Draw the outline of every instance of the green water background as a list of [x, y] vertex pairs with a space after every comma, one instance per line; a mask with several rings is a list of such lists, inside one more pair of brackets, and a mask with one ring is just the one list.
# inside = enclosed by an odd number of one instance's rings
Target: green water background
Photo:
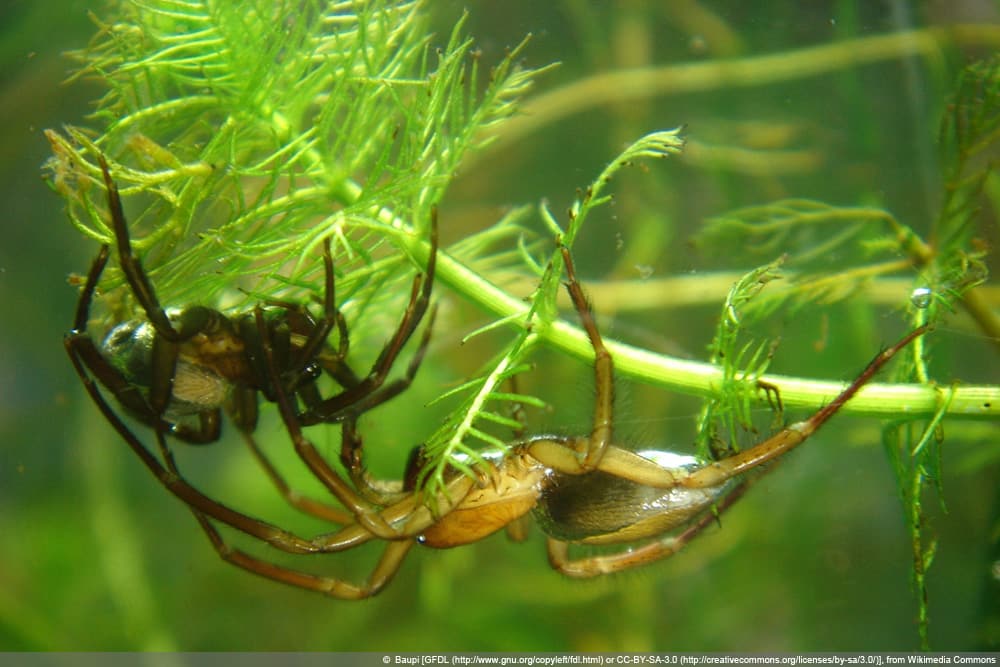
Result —
[[[250, 576], [217, 560], [187, 510], [158, 486], [103, 422], [84, 395], [61, 347], [77, 295], [66, 276], [83, 271], [96, 249], [67, 225], [60, 199], [43, 186], [39, 168], [49, 151], [41, 130], [83, 120], [100, 91], [86, 83], [61, 86], [70, 65], [59, 53], [85, 44], [94, 30], [83, 2], [16, 3], [0, 9], [2, 199], [5, 203], [0, 272], [0, 650], [903, 650], [917, 647], [908, 537], [892, 473], [880, 447], [877, 422], [845, 418], [834, 424], [763, 481], [724, 520], [681, 555], [662, 564], [593, 582], [572, 582], [549, 570], [538, 530], [520, 545], [499, 536], [449, 553], [415, 550], [390, 588], [373, 600], [357, 603], [333, 601]], [[704, 257], [688, 243], [705, 218], [738, 207], [788, 197], [883, 206], [917, 230], [927, 230], [939, 199], [935, 131], [958, 67], [983, 50], [944, 49], [939, 59], [903, 58], [772, 85], [668, 95], [588, 109], [479, 159], [454, 185], [441, 208], [445, 243], [490, 223], [506, 206], [545, 199], [559, 212], [625, 143], [650, 130], [687, 124], [689, 136], [726, 146], [753, 128], [786, 127], [793, 133], [778, 146], [812, 155], [819, 161], [788, 173], [742, 173], [692, 157], [631, 174], [617, 187], [617, 204], [583, 231], [576, 251], [583, 280], [609, 280], [751, 268], [748, 257]], [[1000, 22], [997, 4], [730, 2], [703, 3], [737, 41], [724, 45], [680, 21], [682, 3], [626, 2], [597, 6], [567, 3], [473, 3], [468, 27], [489, 62], [529, 31], [536, 36], [526, 54], [529, 64], [564, 63], [540, 81], [543, 92], [615, 68], [705, 60], [722, 54], [755, 55], [958, 21]], [[996, 541], [998, 462], [995, 424], [946, 425], [943, 490], [947, 514], [933, 501], [925, 508], [940, 547], [929, 580], [932, 645], [939, 650], [997, 646], [1000, 629], [987, 623], [999, 604], [990, 543]], [[773, 371], [842, 380], [858, 370], [898, 319], [894, 306], [856, 299], [782, 320], [761, 335], [781, 334], [783, 341]], [[376, 463], [391, 474], [437, 418], [422, 405], [489, 358], [489, 345], [458, 348], [458, 340], [483, 317], [440, 293], [455, 315], [442, 318], [425, 368], [409, 397], [362, 424]], [[605, 333], [665, 353], [704, 358], [719, 304], [612, 315], [613, 304], [596, 304]], [[692, 442], [697, 400], [623, 382], [619, 388], [620, 433], [631, 442], [686, 447]], [[586, 429], [592, 392], [588, 367], [551, 353], [539, 355], [529, 388], [553, 407], [531, 417], [533, 429]], [[939, 378], [994, 384], [1000, 375], [996, 352], [957, 316], [951, 342], [939, 352]], [[225, 493], [260, 481], [239, 442], [226, 441], [185, 461]], [[378, 555], [374, 547], [324, 560], [318, 569], [361, 577]], [[435, 3], [444, 36], [458, 5]], [[282, 435], [272, 420], [264, 420], [261, 439]]]

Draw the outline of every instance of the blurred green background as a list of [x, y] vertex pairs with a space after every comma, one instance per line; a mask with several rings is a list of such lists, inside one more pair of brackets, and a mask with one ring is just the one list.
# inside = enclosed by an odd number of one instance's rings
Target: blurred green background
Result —
[[[330, 600], [248, 575], [218, 560], [187, 510], [152, 480], [86, 399], [61, 347], [77, 296], [66, 277], [84, 271], [97, 248], [68, 227], [60, 199], [41, 182], [40, 167], [49, 152], [41, 130], [83, 120], [101, 90], [85, 82], [62, 85], [71, 65], [60, 52], [85, 45], [95, 29], [87, 14], [95, 2], [9, 2], [1, 10], [2, 179], [6, 233], [0, 251], [0, 571], [0, 650], [450, 650], [908, 650], [918, 646], [906, 525], [875, 421], [842, 416], [761, 482], [721, 523], [671, 561], [590, 583], [566, 580], [548, 568], [539, 531], [521, 545], [499, 536], [449, 553], [415, 549], [392, 585], [377, 598], [359, 604]], [[932, 56], [906, 56], [761, 86], [729, 86], [588, 107], [477, 157], [451, 189], [441, 211], [444, 246], [497, 219], [507, 207], [546, 199], [560, 212], [624, 144], [645, 133], [685, 123], [697, 146], [683, 158], [629, 171], [614, 184], [617, 202], [585, 227], [577, 245], [578, 269], [584, 282], [750, 269], [757, 259], [702, 256], [689, 242], [706, 217], [788, 196], [884, 207], [923, 233], [936, 213], [941, 186], [934, 136], [956, 74], [964, 63], [991, 50], [944, 44]], [[1000, 24], [1000, 7], [994, 2], [617, 2], [471, 3], [469, 28], [489, 64], [530, 31], [529, 65], [563, 64], [543, 77], [536, 94], [616, 69], [776, 53], [846, 39], [953, 23]], [[938, 547], [929, 579], [932, 647], [942, 650], [1000, 646], [998, 435], [995, 423], [946, 422], [941, 505], [932, 495], [924, 508]], [[805, 377], [847, 379], [900, 327], [902, 301], [874, 303], [862, 293], [848, 301], [799, 311], [754, 334], [782, 336], [772, 371]], [[431, 431], [440, 415], [423, 404], [476, 370], [492, 353], [487, 339], [459, 348], [459, 339], [486, 319], [439, 289], [442, 311], [427, 362], [409, 396], [361, 422], [375, 466], [389, 475], [401, 468], [408, 449]], [[595, 305], [605, 334], [665, 353], [703, 359], [723, 294], [695, 306], [622, 312], [595, 287]], [[618, 402], [619, 430], [629, 442], [686, 447], [692, 442], [697, 400], [621, 381]], [[589, 367], [547, 352], [524, 382], [552, 408], [530, 417], [533, 429], [576, 432], [587, 427], [592, 393]], [[223, 497], [248, 497], [283, 516], [280, 502], [236, 441], [183, 456], [182, 466]], [[996, 350], [958, 313], [935, 336], [936, 379], [995, 384], [1000, 376]], [[315, 562], [318, 569], [362, 578], [378, 554], [368, 547]], [[433, 2], [442, 38], [464, 5]], [[985, 206], [987, 241], [997, 244], [995, 208]], [[265, 414], [262, 440], [283, 437], [271, 414]], [[312, 433], [321, 447], [336, 449], [335, 433]], [[259, 555], [281, 558], [258, 545], [249, 546]]]

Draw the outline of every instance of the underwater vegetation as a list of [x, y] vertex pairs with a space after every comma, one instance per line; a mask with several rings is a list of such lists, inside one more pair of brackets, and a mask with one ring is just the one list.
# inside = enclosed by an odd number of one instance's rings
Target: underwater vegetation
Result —
[[[1000, 411], [1000, 294], [994, 282], [998, 187], [993, 169], [1000, 121], [1000, 20], [933, 13], [885, 14], [865, 4], [634, 3], [599, 9], [568, 1], [541, 8], [392, 3], [156, 2], [115, 2], [93, 15], [92, 39], [71, 39], [72, 87], [94, 91], [95, 104], [47, 122], [45, 178], [66, 209], [30, 226], [59, 243], [71, 260], [38, 268], [74, 277], [24, 332], [51, 328], [45, 349], [26, 353], [53, 388], [12, 416], [5, 521], [3, 647], [32, 650], [876, 650], [996, 648], [1000, 635], [996, 420]], [[424, 446], [411, 497], [440, 503], [457, 472], [474, 476], [481, 457], [530, 435], [550, 434], [553, 440], [595, 431], [594, 398], [614, 394], [616, 443], [726, 460], [826, 406], [878, 351], [918, 327], [930, 327], [805, 444], [767, 469], [745, 496], [672, 559], [590, 581], [568, 579], [547, 567], [543, 531], [532, 527], [524, 544], [496, 536], [451, 550], [413, 550], [385, 591], [363, 604], [334, 600], [248, 575], [219, 561], [189, 511], [159, 486], [84, 394], [58, 346], [65, 330], [91, 330], [95, 346], [114, 325], [154, 311], [114, 251], [94, 281], [91, 308], [74, 322], [73, 304], [100, 246], [131, 246], [163, 306], [201, 304], [233, 319], [270, 303], [294, 323], [299, 303], [315, 321], [294, 331], [291, 351], [328, 323], [330, 348], [262, 371], [271, 380], [289, 369], [311, 378], [314, 362], [332, 377], [317, 381], [326, 396], [352, 384], [323, 366], [349, 337], [349, 366], [362, 376], [379, 361], [426, 281], [434, 314], [404, 337], [389, 387], [416, 355], [423, 358], [403, 396], [351, 413], [313, 410], [302, 421], [316, 455], [360, 489], [365, 475], [339, 464], [343, 435], [358, 427], [368, 475], [400, 481], [412, 447]], [[157, 429], [166, 407], [125, 422], [154, 456], [164, 440], [192, 485], [248, 514], [308, 535], [328, 533], [330, 522], [289, 505], [230, 420], [215, 445], [192, 447]], [[289, 408], [265, 381], [253, 436], [290, 488], [333, 503], [329, 481], [299, 461], [288, 434]], [[363, 582], [382, 552], [377, 543], [323, 556], [290, 556], [222, 528], [251, 558]], [[614, 392], [594, 374], [594, 343], [565, 290], [567, 247], [615, 367]], [[111, 181], [117, 184], [130, 240], [112, 227]], [[368, 521], [369, 534], [383, 530], [371, 514], [350, 512], [344, 523]], [[26, 332], [7, 345], [34, 350]], [[85, 363], [105, 386], [115, 376]], [[324, 304], [335, 282], [337, 316]]]

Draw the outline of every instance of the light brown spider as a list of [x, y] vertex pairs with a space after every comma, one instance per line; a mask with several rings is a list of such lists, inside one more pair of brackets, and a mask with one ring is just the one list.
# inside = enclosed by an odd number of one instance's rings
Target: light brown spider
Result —
[[[402, 483], [368, 480], [360, 463], [361, 442], [352, 417], [343, 421], [345, 462], [360, 493], [383, 507], [379, 516], [395, 530], [370, 576], [362, 584], [296, 571], [229, 548], [219, 550], [224, 558], [257, 574], [339, 598], [358, 599], [375, 595], [387, 585], [414, 544], [447, 549], [476, 542], [502, 529], [515, 527], [531, 512], [547, 535], [548, 558], [554, 568], [571, 577], [592, 577], [649, 563], [674, 555], [741, 497], [750, 482], [745, 474], [799, 446], [822, 426], [899, 351], [926, 330], [921, 326], [881, 353], [832, 401], [805, 420], [792, 424], [759, 444], [717, 461], [703, 462], [694, 457], [659, 451], [632, 452], [615, 444], [613, 430], [613, 360], [604, 345], [577, 278], [569, 250], [562, 248], [569, 294], [593, 348], [596, 395], [591, 433], [576, 437], [541, 435], [514, 442], [506, 453], [486, 457], [488, 467], [478, 480], [456, 471], [431, 511], [422, 490], [413, 488], [421, 462], [421, 451], [417, 449]], [[354, 520], [336, 532], [320, 539], [319, 551], [339, 551], [382, 537]], [[298, 449], [308, 442], [287, 392], [279, 390], [276, 401], [288, 431]], [[617, 553], [575, 558], [569, 554], [570, 544], [627, 545]]]

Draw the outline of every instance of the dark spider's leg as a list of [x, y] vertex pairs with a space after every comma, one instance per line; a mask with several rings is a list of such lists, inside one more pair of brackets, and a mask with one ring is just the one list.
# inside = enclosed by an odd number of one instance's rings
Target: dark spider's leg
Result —
[[[168, 430], [174, 437], [190, 444], [208, 444], [218, 441], [221, 430], [220, 410], [209, 410], [198, 413], [199, 422], [196, 427], [182, 422], [168, 422], [162, 418], [162, 413], [153, 410], [142, 391], [123, 376], [120, 371], [109, 363], [93, 342], [86, 330], [86, 323], [84, 322], [67, 335], [67, 346], [71, 346], [86, 366], [126, 409], [130, 415], [151, 428]], [[81, 339], [79, 343], [71, 342], [76, 339]]]
[[[185, 310], [178, 321], [179, 329], [175, 327], [158, 301], [155, 291], [132, 248], [118, 188], [111, 176], [108, 163], [102, 154], [97, 155], [104, 180], [121, 269], [138, 303], [156, 332], [152, 347], [152, 379], [147, 400], [148, 411], [136, 410], [136, 406], [127, 403], [145, 422], [157, 429], [166, 423], [176, 435], [193, 443], [205, 443], [218, 439], [218, 424], [204, 423], [213, 419], [207, 413], [202, 415], [203, 424], [200, 430], [190, 429], [183, 425], [163, 422], [162, 417], [171, 399], [180, 344], [197, 334], [214, 326], [221, 314], [204, 307], [193, 307]], [[217, 411], [214, 418], [218, 419]]]
[[117, 186], [111, 176], [109, 167], [103, 155], [98, 154], [97, 158], [101, 168], [107, 192], [108, 202], [118, 249], [121, 268], [139, 304], [158, 333], [171, 342], [181, 342], [181, 337], [173, 326], [159, 302], [155, 292], [144, 271], [139, 260], [132, 251], [129, 234]]
[[672, 556], [685, 547], [687, 543], [709, 526], [717, 522], [719, 515], [733, 505], [747, 490], [749, 482], [745, 480], [734, 488], [719, 502], [714, 505], [714, 512], [708, 510], [695, 522], [678, 534], [660, 539], [638, 547], [632, 547], [620, 552], [574, 559], [569, 554], [569, 543], [550, 538], [547, 541], [548, 558], [552, 567], [567, 576], [575, 578], [589, 578], [621, 571], [646, 564]]
[[436, 206], [432, 211], [431, 221], [429, 257], [425, 275], [415, 277], [412, 288], [410, 302], [394, 335], [386, 344], [370, 370], [368, 375], [355, 386], [345, 388], [343, 392], [325, 400], [321, 404], [308, 407], [300, 416], [301, 425], [307, 426], [325, 422], [329, 423], [339, 421], [345, 411], [350, 410], [382, 387], [396, 359], [423, 317], [428, 307], [435, 273], [438, 234]]
[[[316, 356], [322, 347], [326, 345], [327, 339], [335, 326], [342, 326], [340, 340], [342, 346], [346, 345], [348, 340], [344, 319], [336, 305], [335, 279], [330, 240], [328, 236], [323, 242], [324, 282], [324, 313], [306, 342], [300, 350], [297, 364], [299, 368], [304, 369]], [[346, 358], [347, 347], [342, 347], [342, 351]]]
[[166, 469], [142, 444], [107, 403], [93, 379], [87, 373], [85, 360], [89, 355], [79, 351], [88, 344], [94, 346], [90, 338], [75, 338], [71, 335], [66, 338], [66, 346], [73, 364], [87, 391], [105, 418], [126, 442], [152, 473], [172, 494], [190, 506], [220, 521], [285, 551], [296, 553], [312, 553], [321, 550], [317, 545], [276, 527], [238, 512], [206, 496], [176, 474]]
[[84, 288], [79, 297], [72, 330], [67, 336], [65, 343], [72, 356], [77, 356], [136, 418], [153, 428], [165, 428], [172, 431], [174, 435], [189, 443], [199, 444], [217, 441], [220, 431], [220, 421], [218, 411], [205, 412], [199, 415], [200, 421], [199, 428], [192, 428], [186, 424], [174, 424], [164, 421], [161, 414], [154, 412], [140, 389], [125, 379], [120, 372], [109, 363], [95, 346], [87, 332], [90, 309], [97, 285], [109, 259], [110, 249], [108, 245], [102, 245], [90, 268]]
[[[346, 364], [349, 348], [349, 337], [345, 318], [336, 306], [335, 277], [330, 241], [328, 237], [324, 242], [324, 283], [323, 316], [315, 322], [304, 306], [281, 301], [266, 301], [270, 305], [275, 305], [284, 309], [292, 331], [305, 336], [307, 340], [301, 346], [288, 374], [289, 386], [293, 388], [312, 385], [312, 382], [304, 382], [304, 375], [317, 360], [338, 382], [342, 387], [352, 387], [362, 382]], [[339, 330], [338, 350], [331, 355], [327, 340], [335, 327]], [[307, 397], [307, 405], [311, 406], [322, 402], [318, 395]]]
[[341, 462], [349, 472], [356, 487], [371, 498], [391, 498], [395, 490], [393, 485], [369, 477], [365, 468], [363, 458], [363, 441], [356, 428], [357, 418], [363, 413], [395, 397], [407, 389], [414, 379], [425, 356], [428, 347], [437, 309], [432, 308], [428, 323], [417, 350], [411, 360], [403, 376], [364, 398], [343, 415], [342, 435]]
[[[176, 497], [196, 511], [270, 544], [284, 551], [295, 553], [310, 553], [342, 550], [371, 539], [353, 527], [335, 535], [327, 535], [307, 540], [262, 521], [238, 512], [206, 496], [187, 482], [176, 469], [169, 470], [143, 445], [106, 401], [96, 382], [89, 373], [92, 360], [104, 360], [95, 344], [86, 331], [90, 308], [98, 281], [108, 261], [110, 249], [104, 244], [93, 262], [78, 301], [73, 328], [65, 337], [64, 343], [71, 361], [87, 392], [102, 414], [161, 484]], [[394, 520], [409, 521], [406, 505], [386, 510]], [[413, 518], [413, 530], [420, 530], [429, 519], [420, 516]], [[161, 441], [166, 428], [153, 427]], [[160, 444], [161, 451], [167, 452], [166, 444]], [[167, 459], [168, 465], [173, 466], [171, 458]]]
[[336, 578], [311, 574], [284, 567], [255, 557], [226, 543], [212, 524], [202, 514], [194, 513], [218, 554], [224, 560], [247, 571], [272, 580], [300, 588], [317, 592], [337, 599], [356, 600], [370, 597], [378, 593], [387, 585], [398, 570], [415, 540], [410, 539], [389, 542], [372, 573], [363, 585], [358, 585]]
[[[336, 598], [354, 600], [369, 597], [379, 592], [391, 579], [401, 564], [406, 554], [414, 543], [413, 539], [391, 542], [387, 545], [372, 574], [364, 585], [360, 586], [335, 578], [315, 575], [292, 569], [254, 557], [239, 549], [233, 548], [224, 540], [207, 515], [193, 505], [188, 505], [192, 512], [217, 552], [223, 560], [256, 574], [287, 584], [323, 593]], [[173, 455], [167, 445], [162, 431], [157, 430], [156, 434], [161, 456], [171, 474], [179, 477], [180, 473], [176, 466]]]
[[294, 507], [312, 516], [341, 525], [345, 525], [353, 521], [353, 516], [341, 508], [330, 505], [305, 496], [290, 487], [284, 478], [256, 442], [253, 434], [257, 421], [257, 400], [256, 391], [244, 386], [233, 387], [233, 394], [230, 400], [230, 416], [254, 457], [285, 500]]
[[[87, 372], [83, 355], [78, 355], [78, 347], [94, 343], [88, 338], [73, 338], [71, 333], [65, 341], [71, 360], [87, 391], [102, 414], [161, 484], [173, 495], [186, 504], [195, 512], [232, 527], [288, 553], [303, 554], [339, 552], [367, 542], [377, 536], [353, 521], [337, 532], [306, 539], [266, 522], [244, 514], [218, 502], [202, 493], [177, 473], [169, 470], [147, 450], [105, 400], [97, 385]], [[398, 536], [410, 538], [432, 525], [436, 519], [425, 507], [408, 499], [383, 510], [384, 521], [403, 525]], [[471, 487], [471, 481], [468, 485], [454, 484], [439, 504], [447, 511], [462, 499]]]
[[390, 505], [404, 499], [412, 489], [407, 489], [404, 482], [397, 480], [386, 480], [375, 478], [369, 473], [364, 463], [363, 450], [363, 441], [357, 429], [357, 416], [353, 414], [345, 415], [341, 428], [342, 434], [342, 449], [341, 460], [359, 494], [369, 502], [378, 505]]
[[763, 442], [732, 456], [713, 462], [694, 472], [680, 483], [684, 486], [694, 488], [717, 486], [760, 465], [783, 455], [806, 440], [849, 401], [862, 387], [870, 381], [889, 360], [916, 338], [928, 331], [928, 326], [924, 325], [915, 329], [874, 357], [860, 374], [834, 399], [807, 419], [793, 424]]
[[[385, 539], [397, 539], [401, 537], [400, 532], [389, 525], [374, 506], [363, 498], [333, 470], [308, 438], [304, 435], [299, 417], [282, 382], [275, 382], [275, 388], [278, 408], [297, 453], [309, 469], [354, 516], [357, 522], [375, 536]], [[270, 343], [267, 339], [267, 332], [261, 309], [257, 308], [255, 313], [261, 338], [264, 345], [264, 354], [269, 366], [271, 377], [279, 377]]]
[[103, 155], [97, 154], [106, 188], [113, 229], [115, 234], [121, 269], [139, 304], [157, 333], [153, 343], [153, 380], [150, 387], [148, 401], [153, 413], [159, 416], [164, 413], [170, 400], [171, 390], [171, 379], [175, 374], [179, 345], [184, 339], [175, 329], [159, 302], [154, 289], [132, 249], [127, 225], [117, 186], [111, 176], [109, 167]]
[[350, 414], [359, 415], [372, 409], [392, 399], [410, 387], [426, 355], [436, 318], [437, 307], [431, 307], [424, 333], [415, 352], [402, 377], [371, 392], [367, 395], [359, 398], [355, 403], [342, 410], [342, 414]]

